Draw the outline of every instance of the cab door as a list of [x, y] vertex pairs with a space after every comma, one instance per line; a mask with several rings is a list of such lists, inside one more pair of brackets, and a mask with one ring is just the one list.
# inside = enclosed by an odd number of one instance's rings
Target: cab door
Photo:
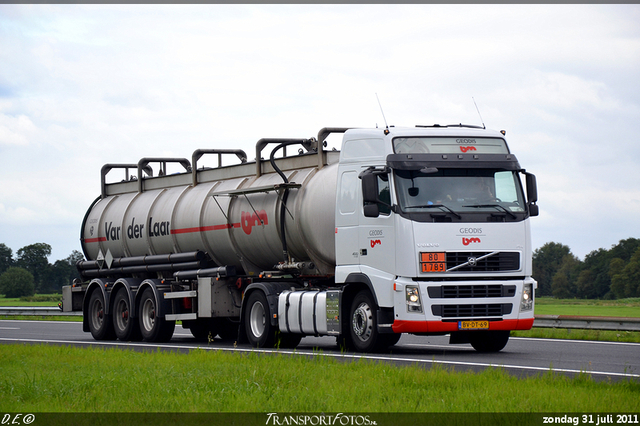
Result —
[[376, 270], [389, 274], [395, 275], [395, 254], [396, 238], [392, 208], [389, 174], [386, 170], [368, 169], [361, 173], [363, 201], [361, 209], [358, 244], [359, 242], [360, 260], [361, 266], [367, 266], [372, 269], [371, 274]]

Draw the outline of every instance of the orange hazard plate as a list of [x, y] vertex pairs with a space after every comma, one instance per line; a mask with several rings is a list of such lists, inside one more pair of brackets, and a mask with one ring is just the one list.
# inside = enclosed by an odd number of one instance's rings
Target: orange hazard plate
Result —
[[446, 272], [446, 256], [445, 252], [421, 252], [420, 255], [421, 270], [423, 273], [432, 272]]
[[460, 321], [458, 322], [458, 326], [459, 330], [482, 330], [489, 329], [489, 321], [484, 320], [486, 321]]
[[422, 263], [422, 272], [445, 272], [446, 270], [446, 263], [442, 262], [440, 263]]

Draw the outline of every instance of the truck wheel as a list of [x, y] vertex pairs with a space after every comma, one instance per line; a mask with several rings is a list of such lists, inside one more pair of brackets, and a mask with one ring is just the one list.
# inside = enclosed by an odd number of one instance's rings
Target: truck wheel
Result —
[[349, 337], [348, 342], [353, 349], [359, 352], [373, 352], [379, 349], [381, 343], [377, 329], [376, 310], [372, 295], [367, 289], [357, 294], [352, 303], [349, 313]]
[[510, 334], [510, 331], [496, 330], [494, 331], [486, 331], [476, 332], [471, 335], [470, 340], [471, 345], [476, 351], [485, 353], [498, 352], [504, 348], [508, 342]]
[[173, 334], [175, 326], [175, 321], [168, 321], [157, 316], [158, 307], [152, 288], [146, 288], [143, 293], [140, 300], [140, 306], [138, 311], [140, 331], [144, 340], [151, 342], [165, 342], [170, 340]]
[[258, 348], [265, 348], [274, 346], [276, 334], [276, 327], [271, 325], [270, 318], [271, 313], [267, 299], [262, 291], [255, 291], [249, 296], [245, 312], [245, 329], [247, 337], [252, 346]]
[[87, 311], [89, 328], [92, 335], [95, 340], [112, 340], [116, 338], [114, 331], [111, 316], [106, 313], [105, 306], [105, 301], [102, 292], [99, 290], [94, 290], [90, 297]]
[[130, 304], [129, 294], [126, 288], [123, 287], [118, 290], [114, 299], [113, 318], [113, 324], [116, 337], [123, 341], [136, 341], [142, 338], [139, 325], [136, 319], [131, 317], [132, 310]]

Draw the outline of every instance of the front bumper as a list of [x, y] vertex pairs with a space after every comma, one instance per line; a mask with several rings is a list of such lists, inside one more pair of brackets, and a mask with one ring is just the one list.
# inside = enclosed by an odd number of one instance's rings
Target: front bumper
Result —
[[394, 320], [391, 328], [396, 333], [448, 333], [460, 330], [459, 321], [488, 321], [488, 330], [528, 330], [532, 328], [534, 320], [534, 306], [532, 298], [528, 300], [528, 304], [523, 303], [523, 294], [527, 292], [526, 299], [530, 298], [536, 282], [529, 278], [524, 279], [445, 281], [415, 281], [409, 278], [398, 277], [394, 285]]

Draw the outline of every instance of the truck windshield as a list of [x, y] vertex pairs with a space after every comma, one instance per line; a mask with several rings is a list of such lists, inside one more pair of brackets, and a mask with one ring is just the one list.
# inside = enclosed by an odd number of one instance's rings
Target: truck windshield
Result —
[[516, 213], [525, 211], [525, 204], [520, 183], [516, 172], [493, 169], [441, 169], [433, 173], [426, 173], [416, 170], [395, 170], [395, 177], [398, 200], [399, 205], [402, 211], [407, 213], [424, 211], [432, 211], [440, 206], [442, 211], [461, 213], [480, 212], [494, 212], [498, 211], [512, 216]]

